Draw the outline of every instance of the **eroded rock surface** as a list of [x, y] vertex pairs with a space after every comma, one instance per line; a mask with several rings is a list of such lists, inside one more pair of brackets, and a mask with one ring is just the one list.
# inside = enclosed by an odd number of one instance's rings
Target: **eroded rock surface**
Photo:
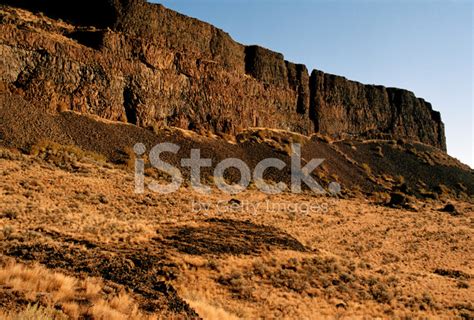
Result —
[[192, 130], [234, 134], [247, 127], [265, 127], [282, 129], [308, 134], [319, 132], [336, 137], [346, 136], [367, 138], [382, 137], [391, 139], [406, 138], [446, 150], [443, 124], [439, 113], [432, 110], [431, 105], [408, 91], [380, 86], [365, 85], [315, 70], [310, 74], [305, 66], [285, 61], [283, 55], [258, 46], [245, 46], [236, 42], [226, 33], [208, 24], [143, 0], [107, 0], [66, 3], [57, 1], [3, 0], [0, 13], [0, 80], [4, 83], [3, 88], [20, 94], [39, 107], [46, 105], [48, 112], [70, 110], [94, 114], [107, 119], [124, 121], [144, 127], [172, 125]]

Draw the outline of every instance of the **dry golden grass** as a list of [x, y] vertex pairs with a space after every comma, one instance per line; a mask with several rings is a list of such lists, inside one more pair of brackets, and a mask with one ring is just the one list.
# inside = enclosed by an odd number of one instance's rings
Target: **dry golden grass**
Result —
[[372, 170], [368, 164], [367, 163], [363, 163], [361, 166], [363, 170], [367, 173], [367, 175], [371, 176], [372, 174]]
[[10, 287], [14, 290], [23, 292], [28, 299], [32, 300], [36, 299], [36, 295], [43, 292], [51, 294], [51, 298], [53, 302], [66, 301], [72, 299], [75, 293], [76, 280], [59, 273], [51, 272], [37, 265], [32, 267], [25, 267], [27, 266], [11, 263], [0, 269], [0, 283]]
[[[23, 317], [34, 319], [44, 317], [44, 319], [57, 318], [81, 319], [85, 317], [104, 320], [153, 319], [157, 318], [145, 315], [139, 312], [137, 303], [125, 292], [105, 297], [103, 293], [103, 284], [100, 279], [90, 278], [82, 280], [49, 270], [39, 265], [24, 265], [10, 261], [0, 269], [0, 285], [14, 292], [20, 293], [29, 301], [41, 301], [46, 307], [32, 306], [15, 314], [5, 313], [6, 319], [23, 319]], [[52, 311], [59, 306], [62, 312]], [[87, 306], [90, 302], [91, 307]]]
[[5, 320], [65, 320], [69, 318], [63, 313], [50, 307], [42, 307], [37, 304], [33, 305], [30, 305], [23, 310], [18, 312], [7, 312], [5, 313], [0, 311], [0, 319]]
[[185, 299], [189, 304], [203, 319], [214, 320], [236, 320], [241, 318], [226, 311], [223, 307], [215, 305], [212, 300], [205, 300], [200, 297], [190, 294], [184, 296]]
[[86, 151], [79, 148], [75, 146], [66, 146], [53, 142], [54, 141], [43, 140], [31, 147], [30, 153], [32, 156], [40, 158], [53, 163], [61, 167], [67, 167], [76, 162], [87, 159], [97, 161], [95, 162], [103, 163], [107, 161], [107, 158], [103, 155], [90, 151]]
[[[157, 276], [157, 281], [167, 281], [204, 319], [267, 318], [309, 319], [318, 318], [453, 318], [472, 314], [473, 265], [472, 222], [474, 207], [471, 203], [452, 200], [460, 214], [456, 217], [439, 210], [445, 205], [438, 200], [413, 200], [418, 211], [388, 208], [375, 203], [387, 201], [386, 194], [381, 194], [379, 200], [362, 198], [342, 199], [315, 196], [309, 193], [269, 195], [250, 189], [236, 196], [225, 195], [214, 189], [211, 195], [202, 195], [186, 187], [171, 195], [159, 195], [147, 190], [144, 194], [135, 194], [133, 173], [119, 168], [92, 166], [78, 160], [79, 174], [31, 157], [7, 157], [0, 160], [2, 179], [0, 183], [0, 235], [3, 245], [12, 245], [19, 241], [28, 244], [54, 244], [67, 248], [72, 245], [60, 241], [65, 238], [91, 242], [118, 256], [127, 248], [133, 251], [140, 249], [163, 250], [165, 262], [170, 264], [174, 277]], [[39, 302], [38, 292], [47, 291], [49, 301], [59, 301], [64, 314], [78, 315], [84, 312], [75, 300], [78, 296], [95, 304], [89, 311], [104, 319], [127, 317], [143, 312], [134, 295], [104, 294], [102, 279], [80, 279], [36, 266], [17, 265], [9, 271], [2, 268], [0, 283], [9, 283], [30, 298], [32, 306]], [[208, 253], [191, 255], [178, 250], [175, 244], [176, 231], [183, 227], [201, 229], [207, 240], [212, 240], [209, 218], [229, 219], [274, 227], [292, 236], [306, 247], [306, 252], [268, 248], [257, 253], [245, 254]], [[306, 212], [300, 208], [292, 209], [289, 204], [320, 205], [325, 210]], [[227, 204], [234, 197], [242, 202], [242, 207], [231, 209], [217, 203]], [[210, 207], [193, 213], [193, 203], [207, 203]], [[251, 246], [246, 239], [253, 234], [243, 234], [238, 243]], [[224, 236], [215, 242], [225, 245], [229, 238]], [[73, 247], [88, 252], [81, 243]], [[392, 183], [400, 183], [401, 178], [394, 177]], [[51, 238], [50, 234], [58, 234], [58, 238]], [[468, 277], [456, 278], [459, 273]]]

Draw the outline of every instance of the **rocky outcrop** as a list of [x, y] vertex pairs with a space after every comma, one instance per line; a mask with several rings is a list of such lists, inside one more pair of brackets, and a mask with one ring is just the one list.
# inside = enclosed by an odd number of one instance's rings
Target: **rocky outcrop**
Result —
[[283, 129], [308, 134], [319, 132], [337, 137], [362, 137], [407, 138], [445, 149], [444, 130], [439, 113], [432, 111], [431, 105], [408, 91], [361, 84], [315, 70], [310, 76], [305, 66], [285, 61], [283, 55], [258, 46], [244, 46], [232, 40], [228, 34], [208, 24], [142, 0], [89, 0], [71, 3], [48, 0], [3, 0], [1, 10], [0, 39], [0, 80], [32, 102], [48, 106], [45, 111], [71, 110], [99, 115], [104, 118], [132, 123], [143, 127], [171, 125], [194, 130], [233, 134], [247, 127], [266, 127]]
[[351, 137], [379, 137], [389, 139], [393, 137], [403, 137], [413, 140], [418, 140], [430, 145], [436, 146], [444, 150], [446, 149], [444, 133], [444, 126], [441, 120], [439, 112], [433, 111], [431, 105], [422, 99], [418, 98], [410, 91], [394, 88], [386, 88], [382, 86], [366, 85], [357, 82], [351, 81], [339, 76], [328, 74], [314, 70], [311, 76], [311, 107], [315, 112], [315, 119], [316, 131], [326, 134], [336, 136], [342, 134]]

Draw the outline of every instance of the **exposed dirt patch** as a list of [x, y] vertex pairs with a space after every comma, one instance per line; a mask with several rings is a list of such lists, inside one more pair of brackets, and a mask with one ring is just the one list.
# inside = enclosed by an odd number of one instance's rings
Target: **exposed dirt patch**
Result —
[[262, 225], [257, 225], [247, 221], [239, 221], [228, 219], [208, 219], [204, 225], [197, 227], [186, 226], [175, 229], [172, 235], [166, 238], [166, 242], [181, 252], [196, 255], [211, 254], [215, 255], [224, 254], [240, 254], [247, 255], [260, 253], [262, 250], [283, 249], [305, 252], [306, 250], [305, 246], [288, 234], [276, 228]]

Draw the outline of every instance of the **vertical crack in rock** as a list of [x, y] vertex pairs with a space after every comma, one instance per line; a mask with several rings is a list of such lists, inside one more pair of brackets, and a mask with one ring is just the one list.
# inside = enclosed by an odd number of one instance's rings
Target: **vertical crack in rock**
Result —
[[296, 113], [303, 115], [307, 114], [309, 107], [310, 96], [309, 87], [310, 84], [308, 71], [305, 65], [301, 64], [296, 64], [286, 61], [285, 61], [288, 77], [288, 82], [291, 88], [297, 93]]
[[318, 105], [317, 100], [318, 84], [319, 86], [318, 79], [318, 72], [317, 70], [313, 70], [310, 77], [309, 82], [310, 100], [309, 111], [309, 115], [310, 119], [313, 123], [314, 127], [314, 132], [319, 134], [320, 130], [319, 120], [318, 113]]
[[137, 125], [137, 114], [136, 105], [137, 107], [136, 99], [135, 95], [133, 91], [130, 87], [126, 87], [124, 90], [123, 95], [124, 105], [127, 122], [133, 124]]

